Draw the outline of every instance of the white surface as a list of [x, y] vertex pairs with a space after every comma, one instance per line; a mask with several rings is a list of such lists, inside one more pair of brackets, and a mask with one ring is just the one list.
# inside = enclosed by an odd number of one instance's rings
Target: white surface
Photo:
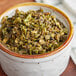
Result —
[[66, 0], [63, 0], [64, 5], [70, 10], [70, 12], [74, 13], [76, 17], [76, 0], [68, 0], [70, 1]]
[[54, 4], [59, 3], [57, 2], [62, 0], [35, 0], [36, 2], [41, 3], [49, 4], [54, 5]]
[[74, 36], [72, 41], [71, 50], [71, 55], [72, 59], [76, 65], [76, 24], [74, 27]]
[[[32, 59], [28, 59], [20, 58], [10, 55], [6, 53], [1, 50], [0, 51], [0, 62], [3, 69], [5, 73], [9, 76], [59, 76], [65, 69], [67, 67], [70, 55], [70, 47], [71, 49], [70, 45], [71, 47], [70, 43], [66, 48], [62, 49], [63, 50], [51, 56], [45, 57], [46, 58]], [[52, 9], [40, 6], [26, 6], [24, 7], [20, 7], [19, 10], [21, 10], [26, 11], [31, 9], [36, 10], [40, 8], [40, 7], [44, 9], [44, 11], [52, 12], [53, 14], [57, 16], [58, 20], [59, 19], [64, 23], [65, 23], [66, 26], [68, 26], [68, 23], [64, 16], [55, 11], [54, 10], [54, 13]], [[7, 15], [9, 16], [15, 14], [13, 13], [15, 9], [11, 10], [13, 11], [10, 10], [1, 16], [0, 21], [2, 17]]]
[[74, 48], [72, 48], [71, 52], [71, 56], [75, 64], [76, 64], [76, 47]]

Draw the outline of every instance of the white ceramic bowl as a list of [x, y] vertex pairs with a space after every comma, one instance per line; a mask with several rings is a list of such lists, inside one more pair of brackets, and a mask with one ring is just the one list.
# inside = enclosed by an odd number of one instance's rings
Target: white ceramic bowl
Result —
[[[15, 12], [15, 11], [18, 7], [19, 10], [26, 11], [30, 10], [34, 9], [32, 10], [37, 10], [41, 8], [46, 12], [50, 12], [53, 14], [51, 15], [56, 15], [57, 18], [67, 27], [69, 31], [68, 38], [65, 42], [65, 43], [55, 50], [49, 53], [47, 53], [39, 55], [21, 55], [13, 52], [9, 50], [0, 43], [0, 63], [5, 73], [9, 76], [58, 76], [64, 71], [68, 64], [70, 53], [70, 48], [71, 42], [70, 42], [72, 38], [73, 34], [73, 28], [72, 24], [70, 20], [62, 11], [55, 7], [49, 5], [38, 3], [22, 3], [24, 4], [20, 4], [13, 7], [4, 12], [0, 17], [0, 22], [3, 16], [7, 16], [11, 17]], [[0, 26], [1, 28], [1, 24]]]

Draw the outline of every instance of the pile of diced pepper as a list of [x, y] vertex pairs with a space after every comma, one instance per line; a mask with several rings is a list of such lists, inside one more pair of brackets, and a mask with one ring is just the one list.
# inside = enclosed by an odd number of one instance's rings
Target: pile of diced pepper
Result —
[[2, 26], [0, 28], [0, 43], [1, 43], [9, 49], [11, 50], [9, 51], [12, 51], [16, 53], [22, 54], [23, 56], [23, 54], [32, 55], [47, 53], [53, 51], [60, 46], [66, 41], [68, 36], [68, 32], [67, 27], [63, 26], [65, 25], [57, 19], [56, 16], [53, 15], [49, 12], [44, 12], [43, 9], [40, 8], [39, 10], [30, 10], [26, 12], [22, 11], [17, 10], [19, 9], [16, 10], [14, 15], [11, 17], [6, 16], [2, 18], [1, 23]]

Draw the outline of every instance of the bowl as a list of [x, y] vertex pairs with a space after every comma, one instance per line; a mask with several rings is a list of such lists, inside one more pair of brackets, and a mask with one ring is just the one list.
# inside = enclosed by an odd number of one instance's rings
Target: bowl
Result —
[[[73, 26], [71, 21], [68, 17], [67, 15], [57, 8], [53, 6], [45, 4], [40, 3], [36, 3], [32, 2], [34, 3], [30, 2], [32, 3], [24, 3], [16, 5], [7, 10], [2, 14], [0, 16], [0, 21], [1, 23], [1, 20], [4, 16], [8, 16], [10, 17], [15, 14], [15, 10], [17, 9], [27, 12], [25, 11], [32, 10], [37, 10], [41, 8], [45, 11], [43, 12], [51, 12], [53, 16], [54, 14], [57, 18], [58, 19], [68, 28], [68, 32], [69, 31], [67, 40], [59, 47], [53, 51], [48, 53], [37, 55], [21, 55], [11, 51], [5, 47], [5, 46], [0, 43], [0, 63], [5, 73], [9, 76], [59, 76], [66, 68], [67, 67], [70, 55], [71, 43], [73, 35]], [[0, 23], [0, 27], [1, 27], [1, 25]]]

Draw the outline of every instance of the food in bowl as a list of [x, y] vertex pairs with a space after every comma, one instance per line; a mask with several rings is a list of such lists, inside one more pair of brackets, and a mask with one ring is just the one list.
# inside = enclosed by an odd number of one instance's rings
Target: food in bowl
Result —
[[65, 25], [56, 18], [57, 17], [53, 15], [49, 12], [44, 12], [43, 9], [40, 8], [39, 10], [30, 10], [26, 12], [20, 11], [18, 9], [16, 10], [14, 15], [11, 17], [6, 16], [2, 18], [1, 23], [2, 27], [1, 25], [0, 32], [0, 42], [6, 46], [6, 47], [12, 51], [20, 54], [25, 54], [26, 56], [26, 54], [30, 55], [41, 54], [46, 53], [52, 51], [53, 51], [65, 42], [68, 36], [68, 31], [66, 26], [65, 28]]

